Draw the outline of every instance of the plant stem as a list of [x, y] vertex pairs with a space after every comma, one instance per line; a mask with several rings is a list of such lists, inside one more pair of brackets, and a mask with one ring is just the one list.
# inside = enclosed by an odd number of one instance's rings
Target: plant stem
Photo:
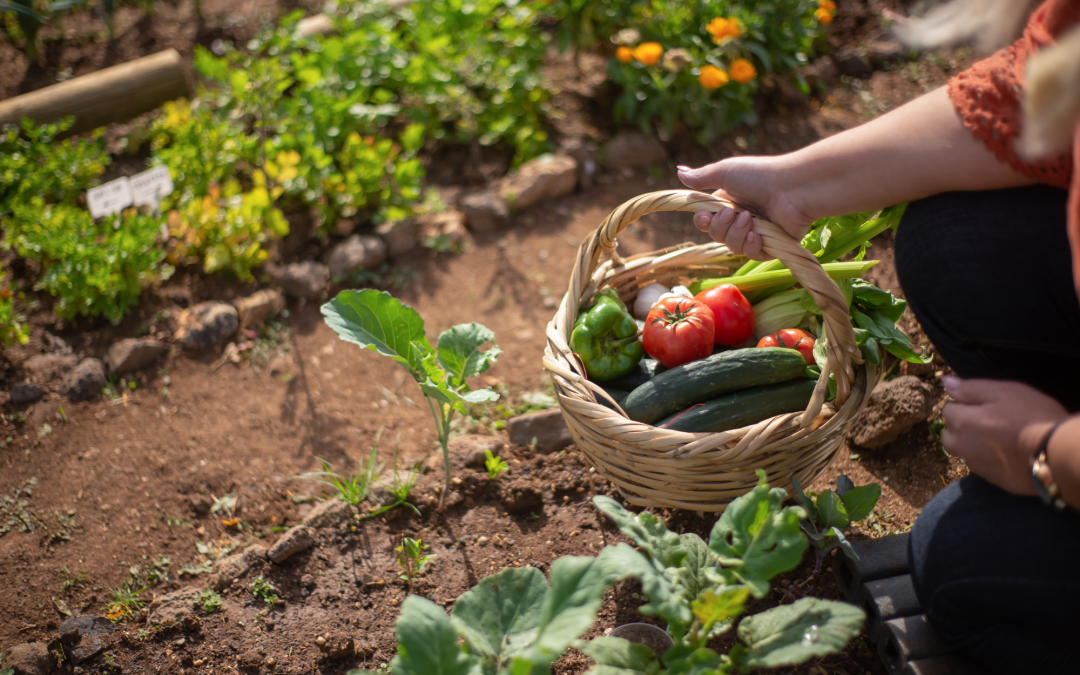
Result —
[[450, 474], [449, 451], [448, 445], [451, 420], [454, 412], [453, 407], [442, 403], [437, 404], [429, 397], [428, 402], [435, 420], [439, 442], [443, 453], [445, 474], [444, 484], [436, 511], [443, 512], [445, 499], [448, 492], [450, 481]]

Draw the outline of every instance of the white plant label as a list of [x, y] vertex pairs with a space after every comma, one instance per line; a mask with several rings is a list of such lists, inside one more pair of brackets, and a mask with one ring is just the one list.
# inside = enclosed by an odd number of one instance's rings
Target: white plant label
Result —
[[161, 198], [172, 193], [175, 188], [168, 167], [161, 166], [142, 172], [130, 177], [130, 182], [134, 205], [139, 206], [145, 205], [156, 206]]
[[88, 190], [86, 194], [87, 205], [92, 217], [97, 218], [116, 213], [133, 204], [133, 196], [130, 181], [126, 176]]

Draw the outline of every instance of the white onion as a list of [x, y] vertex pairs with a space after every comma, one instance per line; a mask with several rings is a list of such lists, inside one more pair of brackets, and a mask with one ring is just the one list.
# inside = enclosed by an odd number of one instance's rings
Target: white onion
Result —
[[641, 289], [634, 303], [633, 309], [635, 317], [642, 320], [646, 319], [649, 312], [658, 301], [661, 296], [670, 290], [666, 287], [657, 283], [651, 283]]

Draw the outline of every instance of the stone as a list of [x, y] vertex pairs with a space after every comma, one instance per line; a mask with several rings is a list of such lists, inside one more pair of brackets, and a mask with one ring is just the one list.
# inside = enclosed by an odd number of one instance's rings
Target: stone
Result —
[[519, 416], [509, 419], [508, 428], [511, 443], [519, 445], [531, 445], [534, 438], [536, 449], [541, 452], [546, 453], [560, 450], [574, 443], [559, 407]]
[[193, 494], [188, 497], [192, 510], [197, 517], [204, 517], [209, 514], [213, 504], [212, 500], [209, 496], [202, 494]]
[[[498, 455], [503, 446], [503, 442], [498, 437], [479, 435], [466, 435], [453, 438], [449, 444], [450, 456], [459, 458], [466, 467], [484, 469], [486, 458], [485, 451], [489, 451], [494, 455]], [[441, 466], [441, 453], [437, 453], [439, 457]]]
[[[114, 625], [105, 617], [89, 614], [67, 619], [61, 624], [60, 631], [67, 652], [70, 656], [73, 665], [77, 666], [98, 656], [105, 649], [107, 638], [117, 633]], [[63, 638], [73, 634], [78, 638], [68, 641]]]
[[320, 297], [330, 280], [330, 269], [325, 265], [312, 261], [304, 261], [287, 265], [276, 280], [286, 294], [297, 298], [312, 299]]
[[315, 537], [313, 531], [306, 525], [302, 524], [294, 527], [285, 532], [269, 550], [268, 556], [271, 561], [278, 564], [282, 563], [294, 554], [307, 550], [315, 543]]
[[618, 134], [608, 143], [607, 150], [606, 164], [609, 168], [640, 167], [667, 163], [668, 153], [666, 149], [657, 139], [638, 132], [623, 132]]
[[249, 328], [260, 328], [266, 320], [275, 316], [285, 308], [286, 302], [283, 293], [276, 289], [263, 289], [243, 298], [234, 301], [238, 316], [238, 329], [242, 331]]
[[469, 233], [465, 226], [465, 216], [461, 212], [452, 210], [426, 217], [423, 222], [423, 240], [426, 247], [442, 252], [455, 252], [464, 250], [470, 238]]
[[348, 279], [357, 271], [373, 269], [386, 260], [388, 253], [388, 246], [380, 237], [369, 235], [362, 235], [358, 234], [349, 237], [335, 246], [328, 259], [330, 278], [337, 282]]
[[259, 544], [253, 544], [241, 552], [236, 553], [217, 561], [214, 565], [214, 573], [209, 577], [208, 582], [213, 589], [220, 592], [229, 587], [234, 580], [243, 576], [256, 564], [267, 559], [267, 548]]
[[874, 34], [865, 41], [864, 46], [868, 60], [874, 68], [880, 69], [890, 63], [907, 59], [910, 52], [901, 44], [899, 40], [890, 33], [882, 31]]
[[410, 218], [400, 220], [388, 221], [376, 227], [376, 233], [386, 244], [388, 258], [393, 259], [399, 258], [412, 252], [417, 248], [419, 238], [418, 233], [419, 229], [417, 220]]
[[483, 191], [470, 194], [462, 198], [460, 202], [460, 207], [465, 216], [466, 222], [473, 232], [489, 232], [497, 230], [507, 223], [510, 215], [508, 202], [491, 188]]
[[54, 659], [50, 656], [46, 643], [36, 642], [16, 645], [4, 654], [3, 668], [12, 668], [15, 675], [48, 675], [53, 672]]
[[840, 74], [860, 78], [867, 78], [871, 76], [873, 72], [873, 68], [869, 60], [860, 51], [850, 48], [842, 50], [835, 54], [834, 59], [837, 67]]
[[100, 394], [107, 381], [104, 366], [101, 360], [94, 358], [85, 358], [64, 377], [61, 387], [64, 394], [70, 400], [74, 402], [96, 399]]
[[158, 625], [170, 623], [174, 625], [182, 624], [193, 612], [195, 607], [194, 600], [200, 594], [201, 590], [190, 586], [155, 598], [147, 607], [148, 624], [153, 625]]
[[78, 363], [77, 357], [69, 354], [39, 354], [30, 357], [23, 364], [25, 371], [39, 381], [46, 382], [63, 376]]
[[523, 511], [533, 511], [543, 508], [543, 494], [539, 488], [525, 480], [516, 480], [502, 484], [499, 494], [499, 499], [507, 510], [516, 512]]
[[326, 637], [321, 636], [315, 641], [318, 647], [325, 657], [329, 660], [336, 660], [352, 656], [356, 653], [354, 637], [350, 636], [341, 637], [337, 636]]
[[554, 156], [548, 155], [526, 162], [513, 174], [500, 181], [499, 192], [513, 211], [520, 211], [531, 208], [547, 200], [571, 194], [577, 187], [577, 160], [568, 156]]
[[45, 394], [46, 390], [44, 386], [36, 382], [20, 382], [13, 385], [10, 392], [11, 403], [16, 406], [20, 407], [34, 403], [41, 399]]
[[177, 318], [178, 328], [173, 338], [184, 347], [197, 350], [211, 349], [220, 345], [235, 333], [239, 324], [237, 309], [227, 303], [216, 301], [208, 301], [193, 306], [182, 311]]
[[859, 446], [869, 449], [877, 449], [893, 441], [919, 423], [926, 420], [934, 405], [933, 390], [928, 384], [913, 376], [902, 376], [878, 386], [874, 391], [867, 407], [853, 425], [850, 435], [852, 442]]
[[354, 507], [338, 497], [317, 504], [303, 519], [303, 524], [313, 528], [335, 528], [348, 520], [355, 511]]
[[166, 343], [148, 338], [131, 338], [117, 341], [110, 346], [105, 362], [111, 372], [119, 374], [140, 370], [152, 364], [170, 348]]

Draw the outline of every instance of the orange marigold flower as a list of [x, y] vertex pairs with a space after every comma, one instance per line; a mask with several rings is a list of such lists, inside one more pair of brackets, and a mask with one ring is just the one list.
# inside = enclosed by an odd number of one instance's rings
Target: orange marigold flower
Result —
[[721, 17], [716, 17], [710, 23], [706, 25], [706, 29], [713, 37], [714, 42], [719, 44], [727, 40], [740, 37], [743, 31], [742, 25], [738, 18], [732, 17], [726, 19]]
[[734, 60], [729, 67], [730, 78], [741, 84], [746, 84], [753, 80], [757, 74], [756, 70], [752, 64], [748, 60], [742, 58]]
[[833, 20], [833, 14], [828, 10], [824, 8], [818, 8], [814, 14], [815, 16], [821, 24], [827, 26], [831, 24]]
[[820, 8], [833, 12], [836, 10], [836, 3], [832, 0], [819, 0], [818, 4]]
[[729, 76], [727, 72], [713, 65], [709, 64], [701, 68], [699, 76], [699, 81], [704, 88], [710, 90], [716, 89], [726, 84], [729, 80]]
[[633, 50], [625, 46], [619, 46], [616, 51], [616, 59], [622, 63], [629, 63], [633, 60], [634, 56]]
[[640, 45], [633, 50], [632, 54], [635, 59], [648, 66], [656, 64], [661, 57], [664, 51], [663, 46], [656, 42], [648, 42]]

